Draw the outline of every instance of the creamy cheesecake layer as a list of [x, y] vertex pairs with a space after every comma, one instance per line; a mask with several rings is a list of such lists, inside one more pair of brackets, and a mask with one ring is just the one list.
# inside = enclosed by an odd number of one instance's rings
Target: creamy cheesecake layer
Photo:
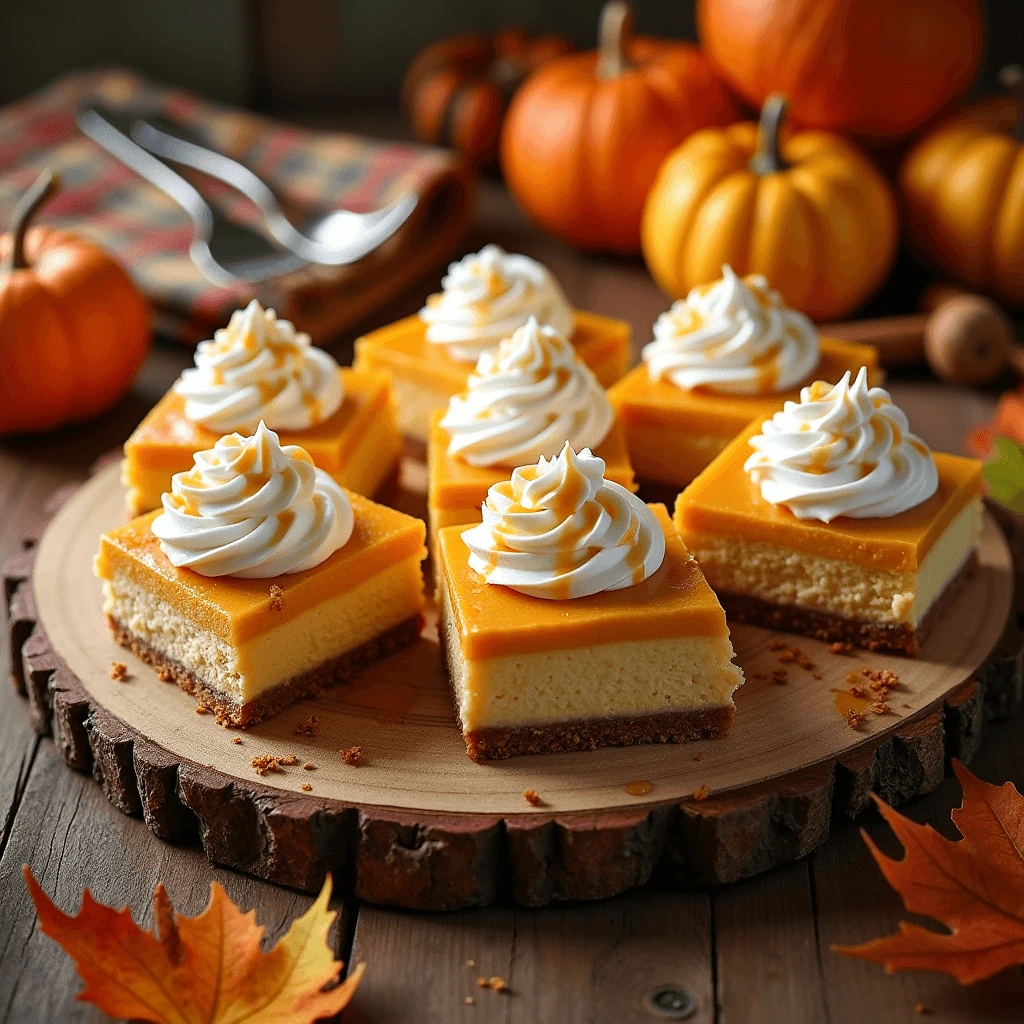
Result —
[[490, 728], [717, 708], [732, 708], [732, 694], [743, 681], [742, 671], [730, 662], [734, 653], [728, 637], [683, 636], [678, 638], [602, 644], [467, 661], [462, 653], [458, 632], [453, 623], [447, 588], [439, 588], [442, 593], [442, 628], [449, 668], [463, 727], [467, 732]]
[[105, 613], [146, 645], [187, 669], [199, 682], [238, 703], [249, 702], [266, 691], [335, 657], [360, 647], [400, 623], [419, 615], [422, 609], [422, 571], [418, 552], [344, 592], [303, 612], [284, 623], [260, 633], [237, 646], [200, 627], [121, 571], [104, 583]]
[[850, 562], [733, 537], [685, 535], [684, 540], [715, 592], [753, 597], [776, 605], [793, 606], [856, 621], [918, 625], [950, 580], [955, 577], [977, 545], [981, 530], [982, 502], [976, 497], [958, 512], [927, 553], [917, 572], [902, 573], [861, 567]]

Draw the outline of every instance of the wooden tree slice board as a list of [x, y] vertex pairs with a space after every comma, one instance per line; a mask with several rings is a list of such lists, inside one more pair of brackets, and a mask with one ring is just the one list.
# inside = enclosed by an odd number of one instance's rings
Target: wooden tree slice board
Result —
[[[7, 569], [11, 640], [21, 666], [15, 678], [31, 699], [37, 728], [51, 730], [67, 764], [94, 772], [117, 807], [140, 815], [160, 837], [179, 841], [198, 835], [211, 859], [297, 888], [317, 888], [328, 869], [366, 900], [439, 910], [485, 904], [506, 895], [533, 906], [559, 898], [602, 898], [647, 880], [656, 866], [683, 877], [726, 882], [805, 854], [827, 837], [831, 815], [863, 810], [873, 789], [895, 803], [937, 786], [950, 753], [969, 760], [980, 739], [986, 704], [1005, 714], [1020, 702], [1020, 632], [1005, 629], [1015, 590], [1011, 552], [996, 522], [986, 515], [979, 568], [917, 660], [864, 652], [832, 655], [825, 644], [742, 625], [732, 627], [738, 662], [746, 672], [732, 732], [721, 740], [681, 745], [654, 745], [475, 764], [466, 757], [440, 664], [436, 632], [430, 621], [417, 645], [373, 666], [359, 680], [297, 705], [246, 733], [228, 731], [194, 710], [194, 700], [112, 642], [103, 620], [101, 585], [91, 572], [98, 534], [124, 520], [117, 465], [108, 466], [70, 496], [32, 547]], [[845, 688], [847, 674], [863, 666], [896, 670], [902, 684], [889, 698], [892, 711], [853, 731], [837, 711], [832, 688]], [[265, 753], [297, 755], [298, 764], [277, 775], [257, 776], [250, 760]], [[782, 664], [768, 643], [777, 636], [808, 653], [815, 670]], [[337, 750], [356, 744], [364, 751], [359, 767], [344, 765]], [[300, 735], [297, 727], [313, 713], [319, 718], [315, 737]], [[129, 665], [126, 682], [109, 676], [114, 661]], [[521, 795], [532, 787], [544, 804], [533, 809]], [[640, 780], [652, 785], [647, 796], [633, 795]], [[779, 667], [788, 673], [784, 686], [771, 681]], [[711, 798], [695, 801], [693, 793], [706, 785]]]

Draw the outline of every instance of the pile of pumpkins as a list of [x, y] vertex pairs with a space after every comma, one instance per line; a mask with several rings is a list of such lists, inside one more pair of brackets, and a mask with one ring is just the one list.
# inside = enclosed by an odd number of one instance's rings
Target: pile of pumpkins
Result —
[[[654, 279], [674, 298], [718, 276], [724, 262], [743, 272], [763, 272], [789, 303], [821, 321], [842, 318], [860, 306], [889, 274], [903, 225], [917, 256], [971, 289], [988, 292], [1013, 305], [1024, 305], [1024, 156], [1020, 81], [1006, 79], [1014, 94], [949, 111], [975, 78], [983, 53], [983, 18], [975, 0], [697, 0], [700, 45], [633, 35], [631, 9], [621, 0], [611, 0], [602, 11], [596, 51], [549, 56], [519, 86], [507, 107], [500, 135], [500, 164], [506, 183], [527, 214], [544, 229], [584, 249], [617, 253], [642, 251]], [[910, 142], [893, 185], [869, 155], [870, 148]], [[759, 122], [741, 120], [741, 104], [761, 112]]]

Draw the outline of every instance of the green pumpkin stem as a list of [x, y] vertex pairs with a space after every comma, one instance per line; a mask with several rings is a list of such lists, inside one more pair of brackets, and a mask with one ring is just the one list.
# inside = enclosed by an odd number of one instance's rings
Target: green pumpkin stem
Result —
[[632, 34], [633, 20], [633, 12], [630, 6], [622, 0], [608, 0], [602, 11], [599, 28], [598, 55], [596, 73], [598, 78], [605, 79], [617, 77], [632, 68], [626, 53], [626, 45]]
[[758, 128], [757, 149], [749, 164], [750, 170], [756, 174], [763, 175], [777, 173], [786, 169], [787, 165], [781, 154], [780, 145], [780, 136], [788, 105], [788, 99], [781, 93], [775, 92], [767, 97], [762, 108]]
[[1014, 137], [1019, 141], [1024, 142], [1024, 68], [1015, 64], [1006, 66], [1001, 70], [999, 75], [1000, 83], [1018, 102], [1021, 108], [1014, 131]]
[[7, 273], [28, 268], [24, 250], [25, 235], [37, 210], [54, 195], [60, 184], [58, 176], [51, 169], [45, 169], [38, 177], [34, 183], [21, 197], [14, 211], [10, 227], [12, 242], [4, 269]]

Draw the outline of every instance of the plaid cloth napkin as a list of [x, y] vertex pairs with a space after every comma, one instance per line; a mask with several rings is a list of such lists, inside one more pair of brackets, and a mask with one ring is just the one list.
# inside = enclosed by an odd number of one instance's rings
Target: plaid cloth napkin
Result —
[[[354, 324], [453, 254], [468, 225], [472, 206], [472, 180], [451, 152], [437, 149], [376, 141], [352, 135], [299, 130], [250, 113], [215, 105], [188, 93], [159, 86], [121, 69], [69, 74], [29, 98], [0, 109], [0, 227], [8, 223], [18, 198], [46, 166], [59, 173], [63, 189], [41, 212], [37, 220], [90, 237], [120, 259], [153, 303], [157, 331], [192, 345], [228, 321], [231, 312], [255, 296], [322, 342]], [[92, 101], [112, 107], [150, 108], [202, 132], [212, 147], [243, 162], [274, 189], [285, 210], [300, 224], [304, 213], [344, 208], [359, 212], [380, 208], [411, 189], [419, 193], [420, 204], [401, 230], [373, 254], [348, 267], [310, 267], [262, 285], [215, 286], [205, 279], [190, 260], [191, 221], [174, 202], [77, 130], [75, 115], [80, 107]], [[239, 220], [256, 222], [256, 208], [231, 188], [186, 171], [210, 203]]]

